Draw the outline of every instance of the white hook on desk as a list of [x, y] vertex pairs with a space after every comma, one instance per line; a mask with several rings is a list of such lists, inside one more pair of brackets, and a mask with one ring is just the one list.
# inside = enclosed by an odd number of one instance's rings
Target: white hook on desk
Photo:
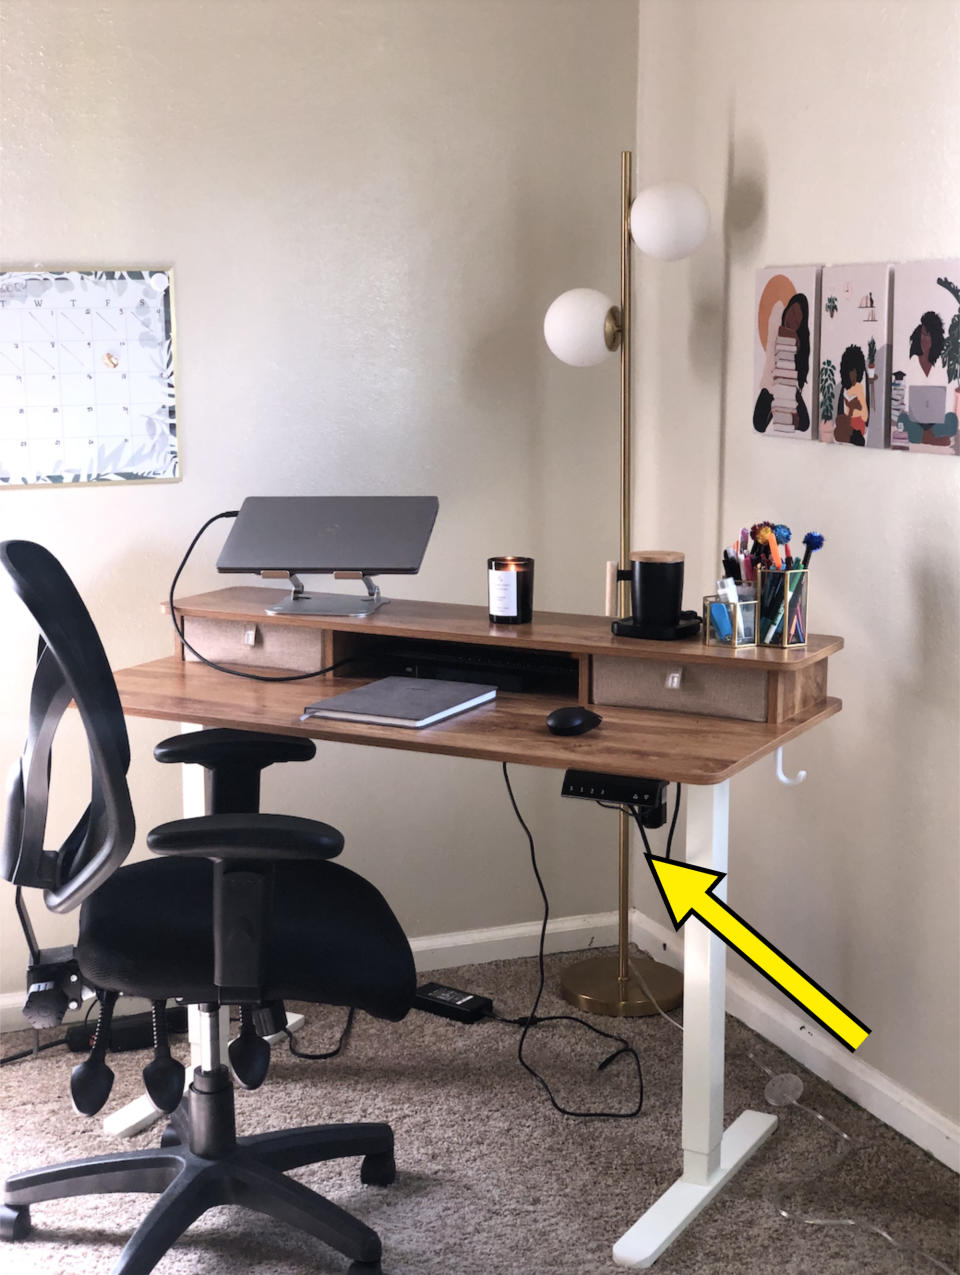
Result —
[[807, 776], [805, 770], [799, 770], [795, 778], [790, 778], [784, 773], [783, 766], [783, 748], [781, 745], [776, 752], [776, 771], [778, 780], [782, 783], [788, 786], [794, 786], [803, 782]]

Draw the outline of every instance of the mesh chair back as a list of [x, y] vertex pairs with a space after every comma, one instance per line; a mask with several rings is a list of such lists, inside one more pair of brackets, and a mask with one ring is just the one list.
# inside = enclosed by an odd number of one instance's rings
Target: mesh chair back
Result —
[[[130, 756], [128, 738], [116, 686], [97, 631], [77, 590], [58, 560], [42, 546], [22, 539], [0, 543], [0, 564], [40, 629], [41, 642], [31, 695], [27, 740], [22, 754], [12, 768], [8, 783], [6, 817], [0, 849], [0, 875], [14, 884], [44, 889], [46, 906], [57, 913], [74, 909], [121, 864], [132, 846], [135, 826], [126, 779]], [[90, 800], [72, 831], [57, 851], [44, 850], [53, 739], [61, 718], [72, 699], [79, 711], [88, 744], [91, 779]]]

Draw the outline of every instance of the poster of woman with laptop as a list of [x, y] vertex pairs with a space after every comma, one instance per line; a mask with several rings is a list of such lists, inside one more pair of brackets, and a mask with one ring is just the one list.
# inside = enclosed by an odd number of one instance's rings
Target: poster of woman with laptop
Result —
[[894, 449], [960, 456], [958, 421], [960, 410], [960, 354], [957, 347], [960, 342], [960, 260], [907, 263], [897, 267], [894, 319], [893, 395], [891, 445]]

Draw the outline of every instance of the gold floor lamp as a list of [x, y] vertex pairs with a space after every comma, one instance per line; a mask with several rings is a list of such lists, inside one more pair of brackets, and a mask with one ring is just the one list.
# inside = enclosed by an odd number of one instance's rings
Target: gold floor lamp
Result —
[[[632, 192], [632, 151], [621, 154], [620, 306], [599, 291], [580, 287], [562, 294], [552, 303], [544, 319], [544, 337], [549, 348], [562, 362], [581, 367], [598, 363], [620, 349], [620, 525], [619, 568], [630, 568], [631, 514], [631, 393], [632, 245], [657, 258], [673, 261], [690, 255], [705, 240], [710, 215], [703, 197], [692, 187], [674, 182], [644, 188], [634, 200]], [[641, 1016], [676, 1007], [682, 998], [682, 976], [673, 968], [651, 959], [631, 962], [629, 954], [630, 815], [621, 809], [619, 820], [618, 954], [611, 956], [598, 956], [568, 967], [560, 980], [564, 999], [584, 1011], [615, 1016]], [[620, 581], [616, 610], [621, 619], [630, 613], [629, 584]]]

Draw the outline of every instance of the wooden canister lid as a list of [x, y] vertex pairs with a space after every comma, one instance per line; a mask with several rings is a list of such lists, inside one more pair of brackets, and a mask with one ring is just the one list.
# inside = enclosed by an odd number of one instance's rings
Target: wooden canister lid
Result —
[[630, 552], [630, 561], [664, 563], [675, 563], [684, 561], [684, 553], [680, 551], [668, 550], [643, 550]]

